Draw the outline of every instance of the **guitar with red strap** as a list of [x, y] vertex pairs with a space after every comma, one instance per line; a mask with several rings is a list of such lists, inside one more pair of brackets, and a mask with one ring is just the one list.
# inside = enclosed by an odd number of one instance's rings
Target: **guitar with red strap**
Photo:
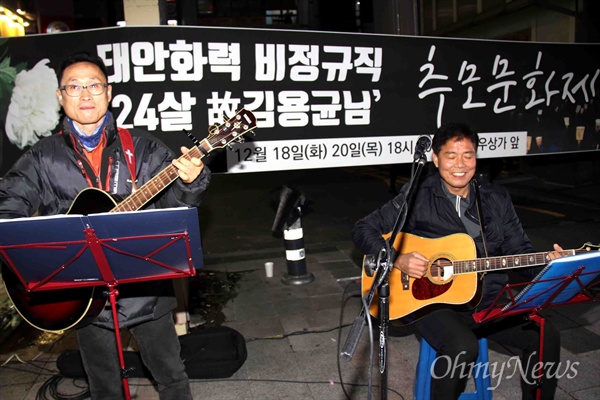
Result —
[[[416, 279], [409, 277], [396, 268], [392, 269], [389, 276], [390, 295], [389, 300], [389, 316], [390, 320], [401, 319], [400, 323], [411, 323], [436, 309], [443, 307], [469, 304], [468, 307], [475, 307], [481, 299], [481, 291], [479, 285], [479, 273], [510, 269], [531, 267], [545, 265], [550, 261], [549, 252], [545, 252], [486, 258], [476, 258], [476, 248], [473, 239], [467, 234], [459, 233], [435, 239], [424, 238], [407, 233], [399, 233], [395, 240], [394, 247], [399, 254], [405, 254], [415, 250], [429, 259], [426, 273], [422, 278]], [[375, 278], [366, 273], [367, 266], [363, 262], [362, 287], [363, 296], [369, 292]], [[561, 252], [564, 256], [599, 250], [600, 246], [587, 243], [580, 248]], [[374, 299], [370, 308], [370, 314], [378, 316], [378, 302]], [[389, 238], [390, 234], [384, 235], [384, 239]]]
[[[26, 322], [38, 329], [51, 332], [58, 332], [90, 322], [97, 317], [107, 304], [107, 299], [102, 295], [103, 287], [95, 287], [33, 292], [28, 292], [13, 270], [2, 263], [2, 276], [7, 293], [15, 308]], [[108, 193], [96, 188], [86, 188], [79, 193], [66, 214], [89, 214], [103, 212], [115, 212], [136, 211], [140, 209], [179, 177], [177, 167], [170, 165], [155, 176], [118, 204]], [[214, 150], [243, 140], [243, 135], [256, 129], [256, 119], [252, 111], [242, 109], [219, 126], [212, 127], [209, 131], [210, 134], [178, 159], [202, 158]]]

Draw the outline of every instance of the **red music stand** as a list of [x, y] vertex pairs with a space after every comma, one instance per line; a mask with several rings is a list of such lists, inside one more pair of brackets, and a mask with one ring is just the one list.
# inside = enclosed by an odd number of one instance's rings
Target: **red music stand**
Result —
[[[528, 314], [528, 318], [538, 324], [540, 328], [540, 339], [539, 362], [543, 364], [545, 318], [538, 314], [542, 309], [596, 300], [600, 296], [600, 292], [595, 293], [591, 289], [600, 285], [600, 280], [597, 279], [600, 274], [600, 253], [595, 251], [587, 253], [569, 256], [553, 260], [530, 282], [506, 285], [489, 307], [482, 311], [475, 313], [473, 317], [477, 323], [489, 322], [517, 314]], [[536, 393], [536, 398], [541, 399], [541, 384], [544, 372], [541, 370], [537, 379], [539, 384]]]
[[[91, 294], [90, 301], [85, 307], [86, 314], [93, 304], [100, 304], [98, 313], [90, 317], [95, 318], [106, 304], [106, 299], [99, 301], [93, 300], [93, 289], [98, 286], [108, 286], [107, 296], [111, 306], [123, 387], [126, 399], [130, 399], [128, 372], [124, 361], [116, 302], [119, 284], [195, 276], [195, 268], [203, 265], [197, 210], [193, 208], [173, 208], [167, 209], [130, 212], [24, 218], [0, 221], [0, 258], [10, 269], [3, 268], [3, 277], [10, 297], [19, 312], [27, 322], [39, 329], [56, 332], [87, 323], [90, 318], [65, 318], [65, 326], [60, 329], [50, 323], [43, 327], [37, 326], [47, 324], [43, 317], [60, 317], [56, 300], [63, 293], [80, 293], [89, 289]], [[65, 305], [68, 313], [81, 307], [72, 308], [70, 298], [59, 305]]]

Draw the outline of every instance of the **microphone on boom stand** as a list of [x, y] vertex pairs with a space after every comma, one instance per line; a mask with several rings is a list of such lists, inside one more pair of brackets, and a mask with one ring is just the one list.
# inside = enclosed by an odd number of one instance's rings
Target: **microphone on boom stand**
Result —
[[[426, 162], [426, 152], [430, 150], [432, 145], [431, 136], [423, 135], [418, 138], [415, 146], [413, 170], [410, 180], [402, 189], [403, 194], [401, 200], [402, 204], [393, 203], [400, 210], [391, 236], [385, 243], [385, 247], [381, 248], [377, 257], [370, 255], [365, 259], [364, 268], [368, 276], [375, 276], [370, 289], [361, 299], [363, 305], [360, 314], [355, 320], [350, 330], [345, 344], [340, 354], [340, 358], [345, 361], [351, 361], [364, 327], [368, 321], [370, 330], [372, 329], [369, 309], [376, 292], [379, 299], [378, 314], [380, 332], [379, 355], [380, 387], [380, 400], [387, 400], [387, 334], [389, 322], [389, 301], [390, 291], [388, 279], [393, 268], [393, 264], [397, 254], [392, 244], [404, 225], [410, 201], [414, 191], [414, 183], [417, 182], [422, 169]], [[373, 341], [371, 335], [371, 347]]]
[[414, 161], [418, 161], [421, 159], [426, 157], [425, 153], [431, 149], [432, 141], [429, 135], [423, 135], [418, 138], [417, 143], [415, 147], [414, 157]]

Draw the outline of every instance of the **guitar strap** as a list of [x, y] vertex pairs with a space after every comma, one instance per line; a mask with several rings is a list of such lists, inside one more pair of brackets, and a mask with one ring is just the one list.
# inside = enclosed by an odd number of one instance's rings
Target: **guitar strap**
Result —
[[393, 245], [395, 239], [398, 232], [404, 225], [407, 216], [406, 209], [408, 200], [406, 197], [406, 193], [409, 189], [408, 185], [404, 185], [397, 196], [393, 199], [392, 203], [398, 212], [398, 214], [394, 226], [394, 230], [392, 231], [392, 235], [388, 240], [390, 244], [390, 248], [391, 252], [390, 259], [393, 263], [398, 255]]
[[[478, 216], [481, 233], [485, 256], [487, 258], [489, 257], [488, 254], [486, 242], [486, 237], [485, 233], [481, 199], [479, 190], [480, 186], [477, 180], [473, 179], [471, 183], [472, 183], [476, 197], [476, 205]], [[485, 272], [481, 274], [481, 280], [485, 276]]]
[[127, 129], [121, 128], [117, 128], [119, 134], [127, 165], [131, 177], [132, 185], [132, 192], [135, 192], [137, 190], [136, 179], [136, 165], [134, 148], [132, 138], [130, 133]]

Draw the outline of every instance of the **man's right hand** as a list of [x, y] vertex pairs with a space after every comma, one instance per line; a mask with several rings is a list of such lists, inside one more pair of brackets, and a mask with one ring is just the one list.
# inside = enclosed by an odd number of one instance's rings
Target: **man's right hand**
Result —
[[423, 277], [427, 269], [429, 261], [426, 257], [417, 252], [412, 252], [405, 254], [399, 255], [396, 259], [394, 263], [394, 267], [397, 268], [412, 278], [418, 279]]

